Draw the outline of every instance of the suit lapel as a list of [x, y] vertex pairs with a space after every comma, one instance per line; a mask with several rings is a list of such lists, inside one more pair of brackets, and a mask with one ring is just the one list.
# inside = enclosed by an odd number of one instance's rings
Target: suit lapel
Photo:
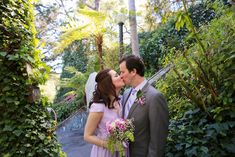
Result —
[[138, 105], [138, 104], [134, 102], [134, 103], [131, 107], [127, 117], [130, 118], [133, 112], [136, 108]]
[[[128, 116], [128, 118], [130, 118], [134, 112], [134, 111], [138, 105], [138, 104], [139, 103], [135, 102], [134, 103], [130, 109]], [[149, 85], [148, 81], [141, 90], [143, 93], [145, 97], [146, 95], [146, 93], [149, 86]]]

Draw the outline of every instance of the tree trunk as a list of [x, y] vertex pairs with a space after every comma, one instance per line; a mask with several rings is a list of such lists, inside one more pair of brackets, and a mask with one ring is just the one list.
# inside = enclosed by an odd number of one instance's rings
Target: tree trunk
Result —
[[94, 7], [89, 4], [86, 2], [88, 0], [83, 0], [83, 3], [88, 7], [93, 10], [99, 11], [99, 6], [100, 0], [94, 0], [94, 4], [95, 6]]
[[[100, 70], [103, 70], [104, 68], [102, 54], [103, 56], [102, 52], [103, 36], [102, 34], [95, 34], [96, 46], [97, 46], [99, 61], [100, 66]], [[95, 6], [96, 7], [93, 7], [87, 4], [86, 1], [87, 0], [84, 0], [83, 3], [85, 3], [90, 9], [94, 10], [99, 11], [99, 6], [100, 0], [94, 0]]]
[[100, 0], [95, 0], [95, 10], [98, 11], [99, 11], [99, 6]]
[[135, 0], [129, 0], [129, 20], [130, 26], [131, 38], [132, 54], [137, 55], [135, 56], [140, 56], [139, 49], [139, 44], [137, 30], [136, 14], [135, 4]]
[[[103, 52], [102, 53], [103, 38], [103, 34], [97, 34], [96, 38], [98, 53], [100, 66], [100, 70], [103, 70], [104, 69], [103, 60], [103, 56], [102, 58]], [[98, 11], [99, 11], [99, 4], [100, 0], [94, 0], [95, 6], [95, 10]]]
[[102, 49], [103, 39], [103, 35], [102, 34], [98, 34], [94, 37], [96, 38], [96, 42], [98, 53], [99, 59], [100, 69], [103, 70], [104, 68], [102, 56]]

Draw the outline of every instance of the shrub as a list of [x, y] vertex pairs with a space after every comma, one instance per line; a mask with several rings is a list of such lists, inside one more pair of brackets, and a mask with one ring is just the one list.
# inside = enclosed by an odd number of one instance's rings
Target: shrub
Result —
[[199, 37], [202, 43], [205, 47], [205, 51], [202, 50], [199, 44], [196, 44], [182, 53], [170, 54], [165, 58], [166, 63], [173, 62], [175, 66], [166, 76], [165, 79], [158, 83], [159, 89], [167, 96], [169, 104], [171, 118], [166, 152], [166, 156], [203, 156], [208, 157], [213, 156], [217, 157], [226, 156], [232, 156], [235, 152], [235, 120], [234, 97], [235, 93], [234, 78], [235, 78], [233, 64], [234, 66], [235, 42], [235, 30], [233, 26], [235, 25], [234, 15], [232, 11], [227, 8], [219, 19], [215, 19], [208, 25], [201, 27], [201, 33]]
[[[174, 18], [170, 18], [168, 22], [160, 26], [155, 30], [151, 32], [144, 32], [140, 34], [139, 33], [140, 45], [140, 54], [143, 58], [146, 68], [150, 73], [154, 73], [159, 70], [162, 66], [161, 61], [168, 52], [173, 48], [182, 51], [185, 47], [189, 47], [189, 46], [196, 41], [192, 40], [188, 40], [188, 37], [187, 39], [189, 33], [185, 26], [184, 28], [183, 28], [178, 31], [175, 29], [175, 25], [176, 21]], [[190, 16], [192, 19], [194, 25], [198, 28], [204, 24], [205, 24], [212, 20], [215, 16], [214, 10], [211, 8], [207, 7], [207, 5], [203, 3], [198, 3], [200, 4], [194, 5], [189, 8]]]

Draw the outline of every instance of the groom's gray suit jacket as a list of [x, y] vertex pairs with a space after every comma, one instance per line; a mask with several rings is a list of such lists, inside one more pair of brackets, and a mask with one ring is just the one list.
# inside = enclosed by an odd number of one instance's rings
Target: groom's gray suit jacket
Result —
[[[167, 137], [168, 133], [169, 117], [168, 109], [166, 101], [163, 95], [152, 86], [148, 82], [146, 84], [141, 91], [142, 91], [145, 97], [145, 104], [143, 105], [137, 103], [134, 103], [130, 109], [129, 113], [127, 118], [134, 118], [134, 122], [135, 129], [134, 133], [135, 141], [132, 143], [130, 143], [130, 157], [160, 157], [164, 156], [164, 150]], [[125, 106], [130, 93], [130, 89], [128, 89], [124, 92], [122, 101], [123, 111]]]

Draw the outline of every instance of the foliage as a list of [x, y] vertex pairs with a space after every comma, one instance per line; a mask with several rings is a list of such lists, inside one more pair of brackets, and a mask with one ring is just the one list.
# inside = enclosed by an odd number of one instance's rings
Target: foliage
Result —
[[[86, 71], [81, 72], [74, 67], [73, 66], [64, 68], [63, 72], [69, 74], [66, 76], [70, 76], [72, 77], [62, 78], [61, 83], [61, 88], [59, 89], [70, 89], [63, 93], [63, 95], [66, 99], [66, 96], [73, 95], [76, 97], [76, 100], [67, 103], [65, 99], [53, 105], [53, 108], [57, 111], [59, 119], [63, 120], [66, 118], [78, 109], [84, 105], [85, 90], [85, 86], [90, 73], [94, 72], [95, 71], [99, 71], [100, 67], [98, 57], [99, 56], [94, 54], [88, 56], [87, 66], [86, 67]], [[118, 68], [118, 51], [114, 44], [114, 48], [106, 48], [104, 52], [104, 65], [107, 67], [112, 68], [117, 70]], [[77, 67], [79, 65], [73, 64]], [[69, 58], [67, 61], [71, 61]]]
[[[83, 72], [75, 67], [77, 70], [71, 70], [73, 66], [77, 66], [75, 64], [69, 65], [70, 73], [64, 69], [68, 69], [68, 65], [64, 65], [63, 72], [61, 76], [62, 84], [55, 102], [58, 102], [62, 100], [57, 98], [63, 98], [63, 94], [76, 94], [76, 98], [77, 97], [81, 98], [81, 102], [83, 100], [86, 81], [88, 77], [91, 72], [98, 71], [105, 65], [109, 67], [113, 67], [117, 68], [118, 62], [117, 48], [116, 45], [111, 48], [105, 47], [104, 52], [102, 51], [103, 45], [103, 36], [106, 31], [105, 24], [106, 15], [102, 13], [85, 9], [79, 9], [79, 16], [81, 15], [87, 19], [89, 23], [80, 25], [79, 21], [71, 21], [69, 28], [65, 29], [65, 33], [60, 37], [62, 44], [57, 46], [61, 47], [57, 50], [67, 46], [63, 44], [69, 45], [74, 39], [84, 39], [80, 46], [84, 45], [88, 41], [92, 43], [89, 46], [90, 50], [86, 49], [82, 55], [87, 57], [86, 68]], [[70, 113], [73, 112], [73, 106], [69, 105], [72, 109], [68, 109], [68, 106], [64, 106], [60, 108], [65, 108], [65, 110], [69, 110], [63, 117], [69, 116]], [[67, 63], [72, 63], [69, 58]], [[65, 73], [66, 73], [67, 77], [63, 77]], [[76, 60], [80, 60], [77, 57]], [[80, 32], [77, 31], [79, 28]], [[68, 60], [64, 57], [62, 58]], [[92, 46], [95, 45], [96, 47]], [[104, 57], [104, 59], [101, 58]], [[57, 104], [54, 105], [57, 106]]]
[[83, 98], [79, 97], [75, 98], [75, 100], [69, 101], [63, 101], [59, 103], [54, 104], [51, 106], [55, 111], [57, 114], [58, 121], [59, 123], [66, 119], [67, 118], [74, 113], [84, 105]]
[[[80, 40], [81, 41], [76, 41], [71, 45], [67, 48], [65, 50], [63, 57], [63, 68], [62, 73], [60, 78], [60, 82], [61, 82], [59, 90], [57, 92], [56, 98], [52, 107], [56, 112], [58, 115], [58, 120], [61, 121], [65, 119], [71, 115], [74, 112], [84, 105], [84, 97], [85, 93], [84, 93], [86, 81], [88, 77], [86, 75], [87, 68], [88, 58], [86, 54], [89, 46], [89, 42], [88, 44], [83, 40], [84, 41]], [[72, 96], [75, 100], [68, 101], [65, 99]]]
[[[62, 75], [62, 76], [66, 76], [68, 77], [61, 78], [61, 86], [60, 90], [64, 90], [65, 91], [60, 91], [59, 90], [58, 95], [63, 92], [63, 95], [61, 95], [63, 99], [64, 100], [60, 99], [60, 101], [56, 101], [56, 103], [52, 106], [58, 114], [59, 120], [63, 120], [68, 117], [74, 112], [80, 108], [85, 105], [84, 96], [85, 98], [85, 86], [90, 73], [101, 70], [100, 69], [99, 58], [97, 54], [90, 52], [86, 49], [85, 48], [83, 52], [82, 51], [80, 55], [76, 55], [80, 52], [78, 52], [70, 56], [65, 58], [64, 62], [69, 64], [64, 64], [64, 68], [62, 73], [66, 73], [66, 75]], [[83, 57], [86, 58], [86, 64], [88, 65], [83, 64], [79, 65], [81, 61], [81, 59], [79, 62], [80, 57], [74, 59], [70, 59], [70, 57], [74, 57], [82, 55], [83, 54], [82, 58]], [[69, 102], [65, 101], [67, 97], [71, 96], [72, 94], [75, 98], [76, 99]], [[82, 65], [84, 65], [84, 71], [77, 69]], [[105, 54], [105, 58], [110, 54]], [[71, 60], [73, 60], [76, 62], [71, 62]], [[85, 45], [83, 45], [78, 46], [81, 47]], [[108, 53], [108, 48], [107, 51]]]
[[54, 132], [55, 127], [46, 110], [47, 102], [43, 99], [36, 101], [30, 101], [30, 87], [34, 87], [39, 83], [44, 83], [46, 79], [49, 70], [40, 59], [40, 52], [35, 49], [36, 44], [34, 24], [33, 23], [33, 19], [32, 2], [27, 0], [19, 0], [11, 1], [8, 0], [0, 2], [0, 15], [1, 19], [0, 28], [1, 31], [0, 36], [0, 82], [0, 114], [1, 118], [0, 125], [1, 130], [0, 131], [1, 136], [0, 139], [0, 156], [10, 157], [13, 156], [23, 157], [28, 156], [46, 156], [50, 157], [59, 156], [64, 156], [57, 141]]
[[[201, 34], [198, 34], [201, 43], [195, 43], [195, 45], [189, 48], [184, 50], [183, 54], [179, 51], [172, 53], [165, 57], [165, 65], [172, 61], [175, 66], [158, 85], [160, 90], [165, 94], [168, 99], [171, 118], [168, 141], [167, 143], [166, 156], [214, 156], [232, 156], [234, 153], [235, 137], [234, 133], [235, 129], [234, 101], [235, 87], [233, 83], [235, 78], [233, 65], [234, 65], [235, 44], [234, 13], [228, 9], [224, 9], [223, 15], [219, 18], [214, 20], [208, 25], [201, 26]], [[201, 49], [201, 44], [204, 46], [205, 50]]]
[[[84, 101], [85, 95], [85, 88], [86, 82], [91, 72], [98, 71], [100, 68], [98, 60], [98, 57], [95, 55], [89, 55], [86, 67], [86, 71], [82, 73], [74, 67], [73, 66], [64, 68], [64, 72], [65, 72], [71, 76], [70, 78], [63, 78], [61, 81], [61, 88], [59, 89], [70, 89], [66, 91], [65, 91], [63, 95], [63, 100], [60, 101], [52, 105], [52, 107], [56, 112], [58, 115], [59, 122], [65, 119], [71, 115], [73, 113], [85, 105], [85, 99]], [[65, 99], [71, 96], [75, 97], [74, 98], [74, 100], [68, 101]]]
[[[81, 40], [80, 41], [76, 41], [67, 48], [64, 51], [63, 58], [62, 56], [63, 63], [62, 74], [61, 72], [60, 80], [66, 80], [74, 76], [74, 73], [71, 73], [66, 70], [66, 68], [70, 67], [74, 67], [77, 71], [84, 72], [86, 71], [86, 65], [88, 61], [88, 59], [86, 55], [87, 49], [88, 51], [89, 44], [85, 44], [85, 42]], [[63, 100], [65, 94], [73, 90], [72, 88], [66, 87], [60, 87], [58, 91], [57, 92], [54, 102], [58, 102]]]
[[[82, 40], [78, 41], [76, 41], [68, 48], [64, 50], [63, 61], [63, 70], [67, 67], [73, 66], [75, 68], [79, 71], [84, 72], [86, 71], [86, 67], [87, 61], [88, 60], [86, 55], [87, 49], [88, 51], [89, 44], [86, 44], [86, 42]], [[60, 74], [63, 75], [60, 77], [64, 78], [72, 76], [71, 74], [67, 72], [68, 73], [64, 73]]]
[[[57, 31], [59, 31], [55, 28], [59, 25], [61, 25], [56, 18], [58, 18], [59, 12], [60, 7], [56, 4], [57, 3], [44, 5], [41, 0], [36, 3], [34, 3], [34, 7], [36, 15], [35, 16], [35, 25], [37, 32], [37, 38], [41, 40], [39, 41], [47, 41], [49, 36], [51, 36], [51, 34], [53, 34]], [[48, 46], [51, 48], [52, 45], [50, 44], [53, 44], [48, 42], [50, 41], [48, 41], [46, 46]]]
[[80, 73], [82, 72], [78, 71], [73, 67], [69, 67], [65, 70], [69, 71], [69, 72], [74, 74], [73, 77], [69, 78], [67, 81], [65, 78], [62, 82], [61, 86], [64, 87], [65, 87], [73, 89], [69, 92], [65, 94], [67, 95], [76, 94], [76, 96], [81, 97], [83, 97], [85, 93], [84, 92], [86, 81], [88, 77], [85, 73]]
[[[94, 72], [95, 71], [99, 71], [100, 67], [99, 61], [97, 55], [90, 55], [88, 58], [87, 69], [86, 67], [86, 72], [83, 72], [83, 73], [79, 71], [73, 67], [68, 67], [64, 70], [66, 71], [70, 74], [72, 74], [74, 75], [70, 78], [65, 78], [61, 80], [61, 88], [66, 89], [71, 89], [64, 94], [65, 98], [64, 100], [58, 103], [58, 105], [65, 105], [68, 103], [65, 103], [66, 96], [74, 95], [75, 99], [74, 102], [69, 102], [68, 104], [77, 104], [77, 109], [78, 109], [84, 105], [85, 105], [85, 86], [90, 73]], [[75, 111], [73, 106], [75, 105], [69, 105], [69, 106], [63, 107], [61, 108], [64, 108], [70, 112], [64, 112], [64, 117], [68, 116]], [[69, 109], [69, 107], [70, 106], [71, 106], [71, 109]], [[54, 105], [57, 106], [57, 104]], [[62, 109], [61, 112], [63, 112]]]
[[[64, 72], [65, 72], [71, 76], [70, 78], [63, 78], [61, 81], [61, 89], [70, 89], [65, 92], [64, 93], [64, 97], [71, 95], [74, 95], [76, 98], [76, 100], [71, 102], [67, 102], [64, 100], [53, 105], [53, 108], [57, 111], [60, 118], [58, 118], [62, 120], [66, 118], [78, 109], [84, 105], [85, 90], [85, 86], [90, 73], [99, 71], [100, 67], [98, 56], [97, 54], [92, 53], [92, 56], [91, 54], [87, 56], [88, 59], [86, 67], [86, 71], [81, 72], [74, 67], [73, 66], [64, 68]], [[104, 59], [104, 65], [107, 67], [112, 68], [116, 70], [118, 69], [118, 52], [117, 47], [115, 44], [113, 48], [105, 48]]]
[[102, 60], [102, 54], [103, 36], [105, 31], [106, 33], [105, 23], [106, 15], [102, 13], [96, 11], [85, 9], [80, 9], [78, 13], [83, 17], [85, 17], [87, 20], [85, 25], [83, 20], [82, 26], [80, 26], [78, 21], [71, 21], [71, 23], [64, 29], [64, 33], [60, 36], [60, 40], [56, 47], [54, 51], [57, 53], [61, 52], [67, 47], [75, 41], [84, 39], [92, 37], [94, 40], [97, 48], [97, 52], [99, 56], [99, 61], [101, 68], [103, 67]]
[[88, 60], [87, 66], [87, 70], [86, 73], [90, 74], [91, 73], [95, 71], [95, 72], [99, 71], [101, 67], [100, 66], [99, 62], [99, 58], [98, 54], [94, 54], [94, 53], [91, 55], [89, 55]]
[[[173, 48], [177, 50], [182, 50], [186, 47], [190, 46], [191, 43], [195, 41], [191, 40], [188, 40], [188, 30], [184, 27], [179, 30], [181, 31], [176, 31], [178, 30], [174, 28], [176, 23], [181, 25], [184, 26], [184, 23], [180, 23], [178, 22], [173, 18], [172, 17], [169, 21], [164, 24], [160, 26], [155, 30], [151, 32], [146, 32], [139, 34], [140, 44], [140, 53], [144, 60], [146, 67], [150, 73], [154, 73], [162, 67], [161, 62], [160, 62], [167, 53]], [[215, 15], [213, 9], [207, 8], [206, 4], [198, 4], [190, 7], [189, 12], [192, 19], [193, 25], [194, 23], [196, 27], [200, 27], [203, 24], [207, 23], [212, 19], [216, 16]], [[177, 20], [180, 18], [176, 18]], [[177, 14], [180, 15], [182, 14]]]
[[119, 51], [118, 47], [119, 48], [117, 44], [115, 44], [110, 48], [105, 48], [104, 50], [104, 54], [103, 58], [105, 67], [111, 68], [115, 70], [119, 69]]
[[45, 84], [41, 85], [39, 85], [40, 91], [41, 91], [41, 95], [48, 97], [48, 101], [51, 102], [53, 102], [55, 98], [56, 92], [56, 86], [58, 86], [59, 82], [60, 74], [56, 73], [50, 72], [49, 76]]

